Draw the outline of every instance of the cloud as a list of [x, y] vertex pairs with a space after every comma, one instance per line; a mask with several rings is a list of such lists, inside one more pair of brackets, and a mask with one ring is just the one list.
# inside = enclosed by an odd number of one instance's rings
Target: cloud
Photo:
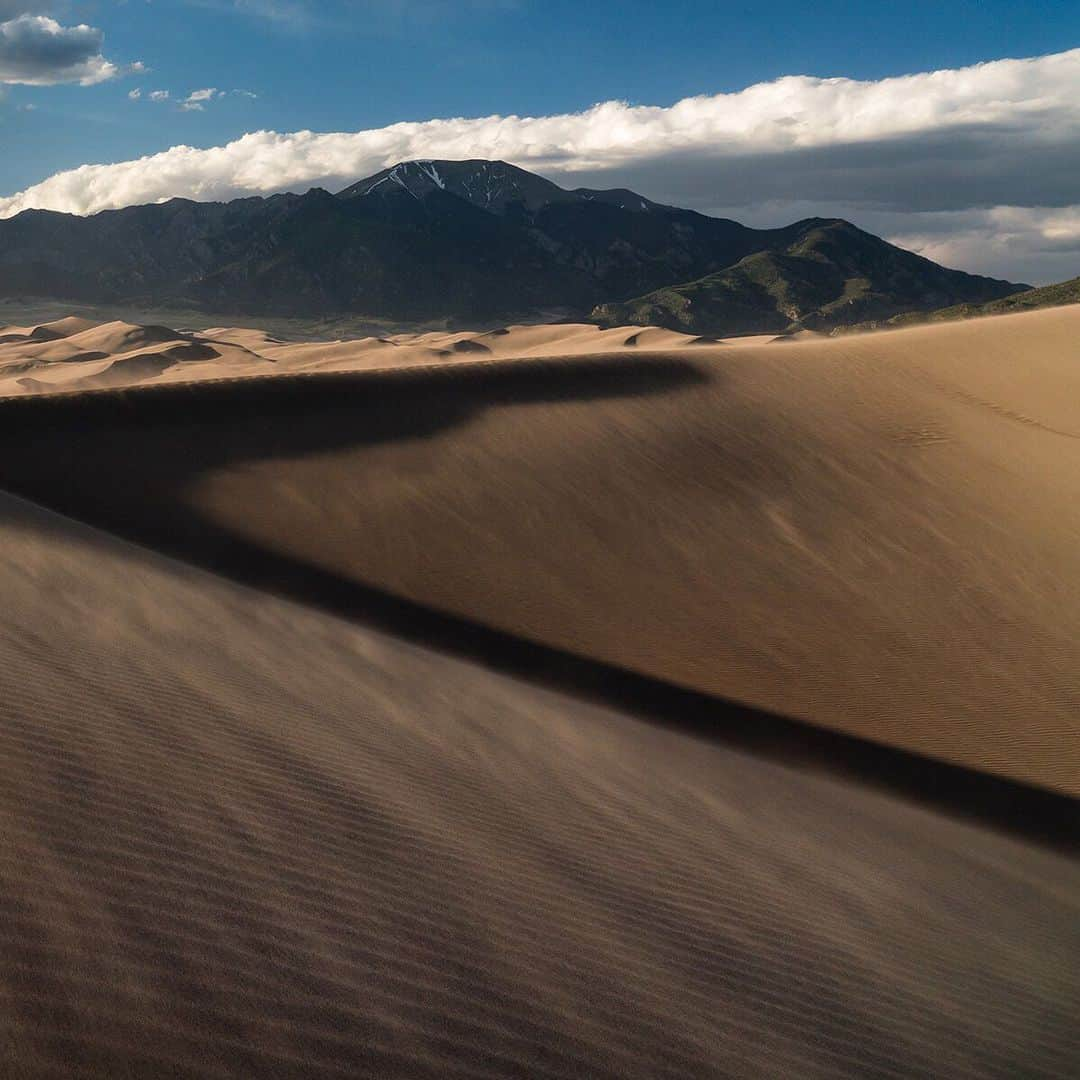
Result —
[[985, 210], [965, 211], [935, 215], [917, 215], [889, 235], [891, 240], [940, 263], [986, 272], [1008, 266], [1012, 278], [1040, 284], [1080, 276], [1080, 204], [1063, 207], [1034, 207], [1000, 206]]
[[[0, 24], [0, 83], [42, 86], [63, 83], [79, 83], [85, 86], [93, 85], [119, 76], [123, 70], [102, 55], [103, 34], [99, 29], [83, 24], [66, 28], [48, 16], [24, 13]], [[142, 70], [142, 65], [135, 65], [133, 70]]]
[[206, 105], [216, 98], [226, 96], [226, 91], [220, 91], [215, 88], [206, 88], [193, 91], [180, 105], [181, 111], [204, 111]]
[[[220, 90], [216, 88], [205, 88], [190, 92], [188, 96], [179, 101], [179, 110], [187, 112], [201, 112], [205, 110], [206, 105], [215, 100], [229, 96], [238, 96], [251, 100], [256, 100], [258, 95], [251, 91], [238, 89], [230, 91]], [[167, 90], [157, 90], [150, 92], [147, 96], [150, 101], [161, 103], [171, 100], [171, 93]], [[128, 96], [130, 100], [137, 101], [143, 97], [142, 88], [136, 88], [129, 92]]]
[[[1044, 57], [998, 62], [874, 81], [791, 76], [728, 94], [689, 98], [665, 108], [608, 101], [578, 113], [541, 117], [495, 116], [409, 122], [355, 133], [253, 132], [225, 146], [203, 149], [180, 146], [138, 160], [72, 169], [0, 201], [0, 217], [34, 206], [78, 213], [178, 196], [213, 200], [318, 186], [338, 188], [400, 159], [501, 157], [569, 184], [635, 187], [654, 199], [753, 220], [767, 207], [773, 224], [792, 218], [801, 206], [822, 206], [861, 222], [892, 221], [891, 233], [970, 258], [1006, 274], [1009, 250], [1000, 237], [1025, 237], [1031, 267], [1059, 265], [1061, 248], [1049, 249], [1043, 230], [1077, 203], [1076, 176], [1080, 174], [1080, 55], [1079, 49]], [[919, 229], [903, 226], [916, 215]], [[954, 248], [939, 247], [952, 235]]]

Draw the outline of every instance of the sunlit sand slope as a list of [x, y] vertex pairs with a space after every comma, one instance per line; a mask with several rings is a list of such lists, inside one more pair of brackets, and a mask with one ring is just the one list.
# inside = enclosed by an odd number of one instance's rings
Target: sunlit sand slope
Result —
[[586, 358], [494, 362], [414, 370], [12, 401], [4, 408], [0, 482], [79, 514], [221, 565], [243, 566], [253, 550], [632, 670], [881, 742], [1076, 795], [1080, 788], [1080, 308], [1056, 310], [845, 339]]
[[0, 837], [0, 1073], [6, 1077], [381, 1077], [1074, 1076], [1079, 1053], [1080, 872], [1072, 861], [829, 778], [792, 770], [516, 681], [173, 564], [6, 497], [0, 498]]

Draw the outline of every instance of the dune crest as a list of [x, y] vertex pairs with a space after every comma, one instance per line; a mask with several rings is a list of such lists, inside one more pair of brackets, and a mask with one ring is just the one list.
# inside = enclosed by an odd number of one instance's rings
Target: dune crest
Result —
[[[722, 343], [659, 328], [619, 327], [603, 330], [591, 324], [520, 325], [492, 331], [427, 332], [333, 341], [285, 342], [259, 330], [222, 327], [182, 332], [159, 326], [142, 326], [121, 322], [99, 323], [70, 317], [41, 325], [0, 327], [0, 397], [165, 382], [326, 371], [357, 371], [485, 359], [575, 356], [653, 350], [676, 351]], [[772, 338], [736, 339], [742, 345], [772, 340]]]
[[[1075, 795], [1080, 789], [1080, 372], [1073, 360], [1080, 308], [1061, 308], [967, 323], [947, 323], [852, 338], [713, 347], [662, 337], [663, 351], [626, 343], [629, 333], [585, 327], [522, 327], [480, 336], [436, 334], [334, 345], [277, 345], [223, 331], [205, 339], [221, 358], [174, 365], [144, 350], [88, 365], [99, 387], [129, 377], [118, 365], [150, 365], [147, 386], [188, 379], [187, 388], [92, 401], [90, 396], [7, 404], [0, 482], [78, 516], [177, 548], [179, 554], [242, 566], [258, 552], [570, 653], [851, 735]], [[257, 363], [276, 377], [196, 385], [201, 371], [249, 375]], [[100, 476], [123, 476], [124, 483], [102, 492]], [[460, 342], [480, 342], [484, 352], [453, 352]], [[304, 387], [290, 373], [324, 372]]]

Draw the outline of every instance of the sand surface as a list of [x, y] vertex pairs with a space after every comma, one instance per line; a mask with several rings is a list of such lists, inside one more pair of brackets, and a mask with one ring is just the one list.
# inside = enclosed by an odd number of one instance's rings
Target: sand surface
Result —
[[185, 335], [162, 327], [77, 322], [0, 328], [0, 363], [30, 365], [0, 378], [0, 489], [0, 511], [0, 1077], [1075, 1077], [1080, 1053], [1080, 435], [1080, 308], [824, 341], [697, 343], [665, 332], [559, 327], [290, 346], [250, 329]]
[[[0, 397], [29, 394], [273, 374], [367, 370], [505, 357], [574, 356], [659, 349], [677, 351], [721, 343], [659, 328], [623, 327], [603, 330], [591, 325], [514, 326], [486, 332], [428, 332], [309, 343], [286, 342], [258, 329], [219, 327], [198, 331], [182, 331], [117, 321], [102, 323], [71, 317], [30, 326], [0, 325]], [[736, 339], [744, 345], [774, 338]]]
[[[0, 482], [71, 513], [224, 568], [269, 553], [283, 563], [270, 576], [303, 567], [581, 655], [758, 708], [1074, 795], [1080, 794], [1080, 308], [1065, 309], [822, 341], [672, 347], [667, 331], [657, 331], [664, 351], [634, 346], [593, 356], [558, 353], [575, 334], [590, 343], [611, 334], [590, 328], [532, 327], [484, 337], [534, 349], [520, 358], [461, 352], [472, 363], [423, 364], [364, 372], [11, 400], [4, 406]], [[385, 350], [453, 347], [445, 336]], [[118, 341], [130, 331], [101, 326], [82, 333]], [[274, 352], [244, 331], [233, 347]]]
[[0, 954], [0, 1075], [16, 1077], [371, 1077], [1072, 1076], [1079, 1057], [1080, 867], [1072, 860], [814, 772], [775, 764], [620, 712], [583, 703], [192, 570], [3, 496], [0, 641]]

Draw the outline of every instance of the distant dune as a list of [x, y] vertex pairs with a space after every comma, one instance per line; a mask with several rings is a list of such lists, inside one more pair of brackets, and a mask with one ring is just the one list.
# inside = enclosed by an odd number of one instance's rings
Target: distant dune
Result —
[[[526, 325], [483, 332], [436, 332], [397, 334], [353, 340], [305, 343], [285, 342], [258, 330], [219, 327], [192, 333], [120, 322], [99, 323], [69, 318], [33, 326], [0, 326], [0, 396], [139, 385], [144, 382], [174, 382], [276, 374], [383, 369], [483, 358], [573, 356], [651, 349], [678, 350], [720, 343], [660, 328], [623, 327], [604, 330], [589, 324]], [[773, 340], [772, 334], [757, 338], [734, 339], [741, 344]]]
[[0, 748], [0, 1077], [617, 1077], [1072, 1076], [1080, 1056], [1080, 863], [1080, 365], [1080, 307], [846, 338], [714, 343], [649, 328], [538, 327], [295, 345], [255, 331], [70, 323], [0, 328]]

